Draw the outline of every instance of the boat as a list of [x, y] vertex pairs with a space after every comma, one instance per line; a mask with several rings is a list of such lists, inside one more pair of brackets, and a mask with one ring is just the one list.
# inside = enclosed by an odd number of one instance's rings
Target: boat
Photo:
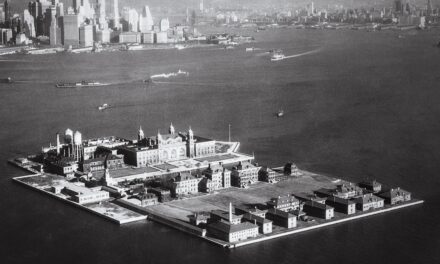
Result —
[[183, 45], [178, 44], [174, 46], [176, 47], [175, 48], [178, 50], [186, 49], [185, 48], [185, 46]]
[[108, 104], [105, 103], [100, 106], [98, 106], [98, 110], [100, 110], [101, 111], [106, 109], [110, 107]]
[[56, 84], [56, 87], [59, 88], [76, 88], [87, 87], [102, 86], [106, 84], [104, 84], [99, 82], [81, 81], [82, 82], [70, 83], [60, 83]]
[[251, 48], [246, 48], [245, 50], [246, 52], [250, 52], [255, 51], [255, 48], [253, 47], [249, 47]]
[[149, 77], [150, 78], [143, 81], [145, 82], [149, 82], [153, 80], [154, 79], [161, 78], [165, 78], [176, 77], [180, 75], [183, 75], [188, 76], [189, 74], [189, 73], [180, 69], [177, 72], [167, 73], [158, 74], [152, 75]]
[[276, 115], [278, 117], [283, 117], [284, 115], [284, 111], [283, 110], [279, 110]]
[[7, 77], [7, 78], [0, 79], [0, 83], [12, 83], [13, 81], [11, 77]]
[[148, 79], [144, 79], [143, 82], [149, 84], [153, 83], [154, 82], [152, 78], [150, 76]]
[[272, 52], [274, 53], [273, 54], [271, 58], [271, 61], [277, 61], [282, 60], [286, 57], [285, 56], [282, 52], [281, 50], [276, 50]]

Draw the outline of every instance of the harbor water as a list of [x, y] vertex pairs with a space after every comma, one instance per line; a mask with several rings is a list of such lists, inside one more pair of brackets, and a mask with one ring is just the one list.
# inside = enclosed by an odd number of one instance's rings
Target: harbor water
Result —
[[[278, 29], [253, 33], [258, 42], [228, 50], [216, 47], [86, 54], [10, 55], [0, 57], [0, 78], [13, 77], [14, 84], [0, 83], [0, 188], [0, 263], [299, 263], [438, 263], [440, 259], [440, 154], [440, 89], [440, 49], [434, 47], [440, 34], [438, 30], [404, 32], [406, 38], [398, 38], [399, 32], [392, 31], [374, 32], [339, 30], [333, 31]], [[357, 182], [366, 179], [374, 179], [391, 186], [398, 186], [412, 192], [415, 197], [425, 200], [424, 204], [329, 227], [229, 250], [159, 224], [147, 221], [120, 226], [12, 182], [11, 178], [26, 173], [6, 163], [7, 159], [38, 152], [42, 145], [55, 144], [55, 134], [68, 128], [81, 131], [84, 138], [114, 135], [132, 139], [136, 137], [139, 124], [148, 135], [166, 131], [171, 121], [178, 132], [192, 127], [195, 134], [227, 141], [230, 123], [232, 140], [241, 142], [241, 152], [253, 153], [260, 164], [277, 167], [291, 160], [303, 169]], [[57, 89], [54, 84], [62, 82], [77, 82], [82, 80], [112, 83], [107, 86], [66, 89]], [[142, 83], [152, 75], [175, 73], [181, 70], [190, 74], [158, 79], [151, 83]], [[280, 48], [289, 59], [272, 62], [267, 51]], [[109, 104], [109, 108], [99, 112], [98, 105]], [[245, 47], [255, 47], [254, 51], [245, 53]], [[284, 112], [283, 117], [276, 117], [281, 108]]]

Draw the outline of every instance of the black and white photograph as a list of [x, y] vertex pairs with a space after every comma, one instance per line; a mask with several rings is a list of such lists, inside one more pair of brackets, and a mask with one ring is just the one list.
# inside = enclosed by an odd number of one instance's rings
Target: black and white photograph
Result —
[[0, 263], [9, 264], [187, 264], [289, 264], [293, 263], [382, 264], [440, 263], [440, 0], [0, 0]]

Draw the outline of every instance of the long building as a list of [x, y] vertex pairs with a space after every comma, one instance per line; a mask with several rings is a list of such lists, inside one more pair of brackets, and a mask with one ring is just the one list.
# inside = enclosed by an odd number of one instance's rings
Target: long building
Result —
[[133, 144], [121, 147], [119, 151], [125, 156], [125, 163], [139, 167], [154, 164], [160, 164], [169, 161], [173, 161], [188, 158], [193, 158], [212, 155], [215, 154], [215, 140], [195, 136], [191, 128], [185, 133], [176, 133], [173, 126], [171, 125], [168, 134], [161, 134], [158, 132], [156, 136], [146, 138], [141, 127], [139, 130], [138, 137], [138, 141]]

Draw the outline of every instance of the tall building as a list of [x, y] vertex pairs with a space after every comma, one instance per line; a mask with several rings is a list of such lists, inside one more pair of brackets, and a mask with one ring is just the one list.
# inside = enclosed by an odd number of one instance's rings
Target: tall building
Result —
[[106, 21], [106, 7], [105, 0], [98, 0], [99, 10], [99, 17], [98, 21], [101, 29], [107, 29], [108, 25]]
[[28, 9], [25, 9], [23, 15], [23, 20], [24, 25], [23, 25], [26, 36], [26, 37], [31, 38], [36, 37], [35, 20], [33, 16], [30, 13]]
[[116, 29], [120, 29], [120, 22], [119, 11], [118, 0], [114, 0], [113, 9], [114, 7], [114, 28]]
[[5, 20], [8, 24], [8, 22], [11, 18], [11, 15], [10, 4], [8, 0], [5, 0], [4, 3]]
[[50, 23], [49, 38], [50, 44], [51, 46], [55, 46], [61, 44], [56, 40], [60, 39], [58, 26], [57, 19], [56, 7], [55, 6], [51, 6], [50, 11]]
[[403, 4], [401, 0], [396, 0], [394, 3], [394, 8], [396, 13], [402, 14], [403, 12]]
[[139, 32], [138, 31], [139, 15], [135, 9], [130, 9], [129, 12], [128, 22], [129, 24], [129, 31], [135, 32]]
[[154, 25], [153, 18], [150, 11], [148, 6], [144, 6], [141, 16], [139, 18], [139, 22], [140, 32], [144, 32], [143, 33], [151, 31]]
[[428, 0], [427, 3], [427, 16], [431, 16], [433, 12], [431, 1], [432, 0]]
[[5, 15], [4, 4], [2, 3], [0, 3], [0, 23], [5, 21]]
[[75, 12], [79, 12], [79, 9], [81, 5], [82, 0], [73, 0], [73, 7], [75, 11]]
[[168, 18], [164, 18], [166, 19], [161, 19], [160, 24], [160, 31], [165, 32], [169, 29], [169, 25], [170, 25]]
[[63, 18], [63, 45], [69, 47], [67, 46], [77, 47], [79, 44], [79, 19], [78, 15], [74, 14], [66, 14]]
[[80, 46], [85, 47], [89, 47], [93, 46], [93, 26], [91, 25], [84, 25], [79, 28], [79, 42]]

